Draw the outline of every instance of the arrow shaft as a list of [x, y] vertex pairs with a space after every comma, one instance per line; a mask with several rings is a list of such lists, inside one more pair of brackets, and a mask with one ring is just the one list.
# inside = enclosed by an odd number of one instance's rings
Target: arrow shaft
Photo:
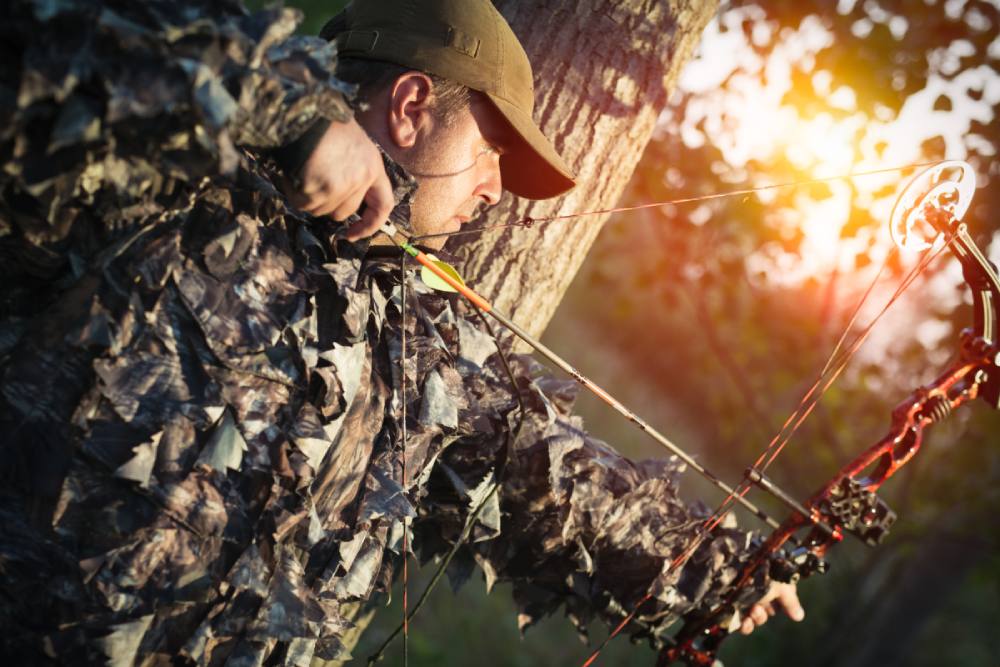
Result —
[[747, 499], [700, 464], [682, 449], [636, 414], [608, 392], [584, 375], [564, 359], [531, 335], [466, 285], [448, 274], [424, 253], [408, 242], [398, 240], [391, 234], [392, 238], [403, 250], [481, 310], [492, 317], [550, 362], [572, 377], [578, 383], [614, 409], [644, 432], [658, 444], [669, 451], [772, 528], [777, 529], [780, 524]]

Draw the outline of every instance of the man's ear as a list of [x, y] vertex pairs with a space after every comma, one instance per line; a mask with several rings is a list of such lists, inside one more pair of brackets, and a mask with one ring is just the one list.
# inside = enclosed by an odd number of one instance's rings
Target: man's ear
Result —
[[396, 146], [402, 149], [412, 148], [416, 143], [420, 134], [429, 132], [433, 123], [432, 102], [433, 82], [425, 73], [410, 70], [398, 77], [390, 89], [389, 106], [387, 113], [388, 128], [391, 139]]

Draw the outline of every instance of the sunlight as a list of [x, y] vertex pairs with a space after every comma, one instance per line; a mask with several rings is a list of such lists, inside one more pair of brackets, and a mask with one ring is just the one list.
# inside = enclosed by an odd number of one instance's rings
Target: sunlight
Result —
[[[721, 152], [727, 165], [736, 172], [754, 163], [786, 165], [781, 176], [750, 172], [752, 185], [826, 178], [926, 161], [925, 142], [934, 139], [942, 146], [941, 158], [964, 159], [967, 145], [976, 140], [972, 123], [992, 123], [992, 109], [1000, 97], [1000, 74], [987, 68], [965, 70], [948, 79], [932, 74], [925, 89], [910, 96], [897, 117], [878, 114], [875, 118], [857, 110], [855, 92], [822, 69], [815, 71], [804, 81], [794, 75], [801, 68], [811, 72], [816, 54], [831, 44], [834, 36], [819, 20], [804, 20], [795, 31], [787, 29], [766, 60], [752, 48], [757, 29], [748, 38], [739, 27], [744, 20], [758, 19], [759, 8], [750, 7], [743, 11], [729, 11], [708, 26], [700, 46], [701, 54], [681, 75], [680, 88], [697, 94], [680, 125], [682, 140], [691, 147], [709, 142]], [[801, 233], [801, 243], [794, 254], [774, 247], [760, 248], [752, 264], [769, 283], [792, 286], [812, 278], [826, 279], [834, 270], [857, 289], [868, 282], [893, 243], [888, 232], [889, 218], [898, 193], [910, 178], [899, 172], [827, 183], [828, 190], [803, 190], [793, 196], [794, 208], [767, 212], [765, 221], [787, 239]], [[885, 223], [870, 232], [855, 231], [842, 240], [841, 233], [856, 209], [867, 210], [873, 219]], [[943, 69], [964, 52], [960, 40], [937, 55]], [[867, 267], [857, 268], [856, 257], [863, 253], [871, 260]], [[761, 201], [773, 206], [776, 194], [761, 193]], [[943, 96], [952, 101], [947, 111], [937, 108]], [[892, 30], [906, 32], [907, 26], [897, 22]], [[917, 262], [918, 255], [909, 254], [903, 263]]]
[[857, 150], [856, 137], [864, 126], [864, 119], [860, 115], [839, 121], [828, 113], [822, 113], [811, 119], [803, 119], [796, 114], [795, 121], [786, 135], [784, 152], [789, 162], [806, 175], [816, 178], [828, 177], [850, 172]]

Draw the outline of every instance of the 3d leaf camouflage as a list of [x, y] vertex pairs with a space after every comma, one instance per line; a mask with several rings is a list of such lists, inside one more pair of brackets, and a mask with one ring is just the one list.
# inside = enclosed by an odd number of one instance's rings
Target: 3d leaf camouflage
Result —
[[[512, 581], [523, 627], [563, 606], [582, 629], [594, 615], [612, 622], [652, 588], [656, 598], [634, 628], [652, 640], [681, 613], [716, 604], [747, 551], [749, 536], [736, 530], [717, 531], [682, 572], [663, 574], [667, 562], [686, 546], [706, 511], [678, 499], [674, 461], [631, 462], [586, 434], [572, 411], [573, 385], [547, 376], [529, 357], [511, 357], [516, 388], [501, 368], [497, 344], [458, 296], [434, 292], [410, 274], [404, 314], [399, 253], [340, 240], [338, 224], [294, 211], [275, 187], [268, 151], [295, 140], [318, 118], [345, 120], [351, 89], [334, 78], [334, 47], [318, 39], [293, 36], [295, 12], [271, 9], [248, 16], [234, 3], [17, 1], [0, 27], [4, 54], [0, 67], [0, 314], [0, 573], [0, 648], [18, 664], [301, 664], [345, 658], [346, 606], [387, 591], [400, 556], [402, 521], [414, 517], [414, 545], [424, 561], [450, 550], [485, 495], [483, 485], [502, 473], [500, 491], [486, 505], [448, 573], [460, 584], [478, 563], [488, 582]], [[412, 180], [388, 160], [399, 203], [392, 220], [404, 230]], [[405, 400], [408, 418], [407, 479], [402, 478], [400, 421]], [[401, 328], [407, 331], [407, 358], [401, 360]]]

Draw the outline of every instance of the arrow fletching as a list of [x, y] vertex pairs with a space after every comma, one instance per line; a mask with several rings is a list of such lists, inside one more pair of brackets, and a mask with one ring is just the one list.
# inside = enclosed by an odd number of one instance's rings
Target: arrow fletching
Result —
[[[433, 290], [447, 292], [454, 292], [458, 291], [426, 267], [422, 267], [420, 274], [421, 280]], [[453, 266], [429, 254], [428, 256], [434, 264], [460, 284], [464, 286], [464, 281]]]

